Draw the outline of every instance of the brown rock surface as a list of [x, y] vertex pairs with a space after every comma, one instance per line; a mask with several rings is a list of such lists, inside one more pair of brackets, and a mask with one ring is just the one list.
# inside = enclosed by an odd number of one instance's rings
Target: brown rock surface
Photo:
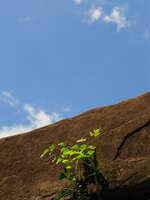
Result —
[[60, 121], [52, 125], [24, 134], [6, 138], [0, 140], [0, 200], [50, 200], [57, 190], [58, 190], [63, 186], [57, 179], [59, 171], [54, 165], [49, 162], [49, 158], [40, 159], [40, 155], [45, 147], [49, 146], [52, 143], [57, 143], [63, 140], [72, 143], [82, 136], [88, 136], [88, 132], [99, 127], [103, 130], [102, 134], [98, 139], [95, 144], [97, 147], [97, 154], [99, 170], [100, 170], [108, 184], [104, 189], [102, 194], [104, 199], [137, 199], [146, 200], [150, 199], [150, 92], [132, 99], [123, 101], [118, 104], [101, 108], [93, 109], [83, 113], [78, 116]]

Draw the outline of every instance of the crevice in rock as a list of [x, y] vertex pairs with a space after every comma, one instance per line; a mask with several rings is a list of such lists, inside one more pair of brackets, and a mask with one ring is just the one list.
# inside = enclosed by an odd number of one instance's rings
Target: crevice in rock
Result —
[[128, 176], [125, 180], [120, 183], [120, 187], [123, 187], [121, 186], [125, 185], [125, 182], [126, 184], [129, 180], [130, 182], [132, 178], [133, 179], [136, 175], [138, 173], [133, 173], [132, 175]]
[[129, 137], [133, 136], [135, 134], [140, 131], [147, 126], [150, 125], [150, 120], [149, 120], [145, 123], [143, 123], [145, 124], [137, 128], [133, 131], [127, 134], [123, 139], [117, 150], [117, 152], [113, 159], [114, 160], [116, 160], [120, 154], [122, 149]]

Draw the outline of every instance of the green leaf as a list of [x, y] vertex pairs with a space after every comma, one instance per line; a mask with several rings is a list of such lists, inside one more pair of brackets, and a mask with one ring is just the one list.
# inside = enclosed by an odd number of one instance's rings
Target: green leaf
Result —
[[70, 151], [70, 156], [76, 155], [80, 153], [81, 152], [75, 151]]
[[41, 155], [40, 158], [42, 158], [47, 154], [48, 154], [50, 150], [48, 149], [50, 148], [46, 148]]
[[65, 164], [70, 161], [67, 159], [65, 159], [61, 161], [63, 162], [61, 163]]
[[73, 168], [72, 167], [71, 165], [67, 165], [69, 166], [65, 166], [67, 167], [65, 168], [69, 170]]
[[80, 147], [81, 151], [84, 151], [87, 147], [87, 145], [86, 144], [82, 144]]
[[57, 160], [56, 164], [60, 164], [62, 162], [62, 158], [59, 157]]
[[55, 149], [55, 145], [53, 143], [50, 147], [49, 145], [49, 151], [52, 153]]
[[87, 139], [86, 138], [82, 138], [76, 141], [77, 143], [81, 143], [87, 141]]
[[91, 137], [95, 135], [90, 131], [89, 133]]
[[78, 150], [79, 148], [80, 147], [76, 144], [72, 146], [71, 149], [74, 150]]
[[73, 161], [77, 160], [77, 156], [73, 158], [72, 161]]
[[91, 145], [87, 147], [89, 148], [87, 149], [95, 150], [96, 148], [97, 147]]
[[94, 131], [94, 137], [96, 137], [100, 135], [101, 133], [101, 129], [100, 128], [95, 130]]
[[66, 147], [62, 147], [60, 151], [62, 154], [67, 148]]
[[91, 156], [92, 155], [96, 152], [94, 150], [90, 150], [86, 153]]
[[87, 157], [86, 155], [80, 152], [80, 153], [77, 157], [76, 156], [77, 160], [83, 159]]
[[64, 142], [61, 142], [57, 145], [62, 148], [66, 146], [65, 145]]
[[66, 148], [65, 149], [63, 152], [63, 155], [66, 156], [70, 155], [70, 150]]

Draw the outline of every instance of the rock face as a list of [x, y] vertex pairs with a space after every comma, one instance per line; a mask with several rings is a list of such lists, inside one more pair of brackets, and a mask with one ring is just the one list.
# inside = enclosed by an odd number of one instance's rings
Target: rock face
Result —
[[48, 200], [52, 199], [56, 191], [60, 189], [63, 185], [58, 180], [59, 169], [58, 169], [50, 162], [48, 157], [44, 159], [40, 159], [40, 156], [44, 148], [48, 146], [52, 143], [57, 143], [64, 140], [68, 143], [72, 143], [83, 136], [88, 137], [89, 130], [92, 130], [101, 127], [103, 131], [101, 136], [97, 140], [95, 144], [97, 148], [97, 156], [99, 169], [108, 184], [105, 187], [99, 186], [103, 188], [102, 193], [103, 199], [136, 199], [146, 200], [150, 199], [150, 92], [143, 95], [120, 103], [115, 105], [90, 110], [72, 118], [63, 120], [49, 126], [24, 134], [6, 138], [0, 140], [0, 200]]

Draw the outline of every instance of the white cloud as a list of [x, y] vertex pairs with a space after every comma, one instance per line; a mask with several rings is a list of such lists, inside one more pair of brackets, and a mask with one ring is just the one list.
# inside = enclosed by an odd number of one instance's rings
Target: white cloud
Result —
[[34, 107], [29, 104], [25, 104], [24, 106], [24, 110], [28, 113], [27, 118], [30, 123], [32, 128], [34, 129], [48, 125], [60, 120], [62, 118], [60, 118], [58, 113], [53, 112], [51, 115], [47, 114], [44, 110], [39, 109], [35, 109]]
[[0, 138], [2, 138], [15, 135], [18, 134], [24, 133], [29, 131], [32, 130], [30, 126], [26, 126], [22, 124], [15, 124], [11, 126], [5, 126], [0, 129]]
[[[98, 21], [102, 21], [108, 24], [112, 24], [111, 23], [116, 25], [118, 33], [121, 29], [124, 29], [129, 27], [134, 24], [130, 22], [125, 14], [125, 11], [128, 6], [128, 4], [126, 4], [123, 6], [117, 6], [113, 7], [114, 3], [109, 1], [110, 0], [85, 0], [87, 1], [81, 0], [73, 0], [75, 3], [79, 5], [84, 1], [85, 5], [83, 8], [91, 7], [92, 8], [88, 10], [90, 11], [85, 11], [84, 13], [84, 17], [83, 21], [88, 23], [90, 24], [94, 23]], [[108, 14], [105, 12], [106, 5], [109, 9], [110, 6], [112, 6], [112, 10], [110, 14]], [[148, 32], [146, 33], [145, 34], [145, 38], [149, 37], [149, 32]]]
[[101, 18], [102, 14], [102, 8], [101, 7], [97, 7], [96, 9], [96, 7], [92, 7], [89, 11], [88, 13], [89, 21], [87, 22], [92, 23], [93, 23], [97, 21]]
[[[117, 27], [117, 31], [119, 31], [124, 28], [127, 28], [131, 26], [131, 22], [128, 20], [127, 19], [126, 14], [125, 16], [125, 11], [126, 7], [115, 7], [113, 8], [111, 13], [109, 15], [105, 13], [104, 7], [100, 6], [102, 7], [91, 6], [93, 7], [86, 13], [85, 14], [86, 17], [88, 17], [88, 20], [85, 20], [90, 24], [98, 21], [102, 21], [106, 23], [114, 23]], [[104, 4], [104, 2], [106, 3], [105, 1], [101, 2]]]
[[83, 1], [84, 0], [73, 0], [76, 5], [80, 5]]
[[4, 101], [2, 102], [9, 104], [9, 106], [13, 107], [17, 107], [19, 104], [19, 100], [13, 96], [11, 92], [9, 91], [1, 91], [0, 94], [0, 101]]
[[[62, 119], [59, 113], [54, 112], [50, 114], [46, 113], [43, 109], [36, 108], [33, 106], [29, 104], [25, 104], [20, 108], [22, 111], [27, 113], [26, 118], [28, 122], [28, 124], [14, 124], [11, 126], [4, 126], [0, 128], [0, 138], [1, 138], [18, 134], [24, 133], [32, 130], [52, 124]], [[10, 93], [5, 91], [6, 92], [2, 92], [2, 96], [6, 97], [4, 102], [9, 104], [11, 106], [16, 106], [16, 109], [18, 109], [19, 103], [19, 101], [15, 98]], [[1, 100], [3, 101], [4, 99], [2, 98]]]
[[106, 15], [103, 17], [103, 21], [107, 23], [113, 23], [117, 25], [117, 31], [119, 31], [124, 28], [130, 27], [131, 25], [131, 23], [129, 22], [124, 14], [124, 8], [116, 7], [114, 7], [111, 14], [110, 15]]

